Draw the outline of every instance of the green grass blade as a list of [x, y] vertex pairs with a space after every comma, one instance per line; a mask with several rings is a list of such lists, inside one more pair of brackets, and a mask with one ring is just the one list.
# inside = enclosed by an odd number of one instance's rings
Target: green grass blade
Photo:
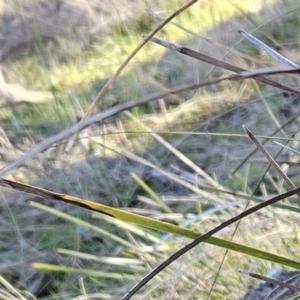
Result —
[[[2, 179], [2, 184], [18, 190], [37, 195], [45, 198], [49, 198], [56, 201], [64, 202], [96, 212], [110, 216], [117, 219], [153, 229], [170, 233], [193, 239], [195, 239], [202, 235], [202, 233], [157, 220], [115, 208], [91, 201], [85, 200], [68, 195], [56, 193], [51, 191], [5, 179]], [[211, 236], [204, 240], [207, 243], [238, 252], [287, 266], [300, 269], [300, 262], [295, 261], [287, 258], [239, 244]], [[283, 199], [299, 193], [299, 189], [297, 189], [268, 200], [268, 202], [278, 198]]]
[[130, 173], [131, 176], [144, 190], [145, 191], [163, 208], [166, 213], [172, 213], [172, 211], [165, 203], [150, 187], [138, 176], [134, 173]]
[[89, 269], [81, 269], [64, 266], [60, 266], [52, 264], [40, 263], [34, 263], [33, 262], [32, 267], [37, 270], [41, 270], [50, 272], [61, 272], [75, 274], [80, 274], [89, 276], [93, 276], [106, 278], [115, 279], [136, 279], [136, 277], [137, 276], [126, 273], [123, 274], [119, 273], [112, 273], [100, 271]]

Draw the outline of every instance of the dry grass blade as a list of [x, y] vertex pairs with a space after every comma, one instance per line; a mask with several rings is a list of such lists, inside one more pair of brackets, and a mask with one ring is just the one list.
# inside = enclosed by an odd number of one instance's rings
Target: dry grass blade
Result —
[[[255, 148], [246, 158], [242, 160], [242, 161], [234, 170], [231, 174], [232, 176], [248, 161], [258, 150], [258, 148]], [[271, 137], [278, 133], [279, 132], [285, 127], [291, 123], [295, 120], [300, 116], [300, 112], [293, 117], [288, 120], [279, 128], [274, 131], [270, 136]], [[269, 139], [267, 138], [262, 141], [261, 144], [264, 145]]]
[[[270, 163], [267, 168], [257, 184], [254, 189], [254, 193], [256, 191], [261, 184], [263, 180], [269, 171], [269, 170], [271, 167]], [[275, 156], [274, 159], [275, 161], [276, 159], [280, 154], [284, 148], [283, 148], [279, 150]], [[291, 140], [299, 131], [299, 130], [295, 132], [291, 137]], [[286, 145], [288, 142], [290, 141], [286, 141]], [[283, 147], [285, 147], [284, 144]], [[276, 141], [275, 142], [276, 144]]]
[[300, 66], [296, 66], [298, 67], [270, 67], [258, 69], [251, 71], [244, 71], [239, 73], [240, 76], [242, 77], [249, 78], [256, 77], [260, 75], [266, 75], [277, 74], [288, 73], [292, 72], [299, 73], [300, 69]]
[[[192, 0], [173, 13], [172, 15], [165, 20], [150, 33], [148, 37], [137, 46], [126, 59], [117, 70], [113, 76], [111, 77], [98, 94], [86, 113], [85, 114], [80, 122], [82, 122], [86, 120], [91, 116], [98, 105], [106, 93], [112, 86], [113, 84], [120, 74], [132, 59], [139, 51], [150, 39], [153, 36], [159, 31], [175, 17], [184, 11], [198, 1], [199, 0]], [[76, 136], [73, 136], [69, 141], [65, 149], [65, 151], [69, 151], [69, 150], [72, 146], [72, 145], [75, 140]]]
[[184, 155], [174, 147], [160, 136], [158, 134], [151, 132], [150, 128], [149, 128], [144, 124], [136, 118], [129, 112], [125, 112], [127, 116], [128, 116], [149, 132], [150, 135], [171, 152], [175, 155], [183, 162], [192, 169], [204, 179], [212, 186], [217, 188], [221, 188], [221, 186], [210, 176], [205, 172], [191, 160], [187, 157]]
[[286, 58], [268, 46], [264, 43], [250, 34], [243, 30], [238, 30], [239, 33], [245, 38], [253, 44], [265, 52], [276, 60], [285, 65], [291, 67], [299, 67], [299, 66]]
[[72, 126], [45, 140], [27, 152], [22, 156], [18, 159], [1, 169], [0, 173], [0, 177], [2, 177], [10, 171], [17, 168], [23, 164], [27, 160], [46, 150], [55, 144], [70, 136], [75, 134], [89, 126], [95, 123], [115, 115], [121, 112], [152, 101], [162, 98], [168, 95], [173, 94], [179, 93], [188, 90], [193, 90], [201, 86], [205, 86], [217, 83], [221, 81], [227, 79], [225, 78], [203, 83], [199, 83], [180, 86], [176, 88], [161, 92], [154, 93], [150, 95], [136, 99], [117, 105], [102, 112], [84, 121], [77, 123]]
[[[268, 172], [271, 166], [272, 165], [269, 165], [265, 172], [255, 187], [252, 193], [252, 198], [260, 185], [265, 176]], [[227, 249], [224, 255], [223, 260], [222, 259], [218, 272], [218, 275], [223, 265], [228, 252], [228, 250]], [[236, 225], [231, 239], [232, 241], [234, 237], [240, 224], [240, 220]], [[212, 291], [214, 285], [217, 279], [217, 276], [216, 276], [210, 291]], [[276, 154], [275, 159], [276, 159], [281, 152], [281, 150]], [[246, 209], [247, 209], [249, 204], [250, 204], [250, 198], [245, 208]], [[292, 136], [293, 138], [297, 133], [298, 131]], [[288, 141], [287, 142], [288, 144]]]
[[269, 283], [270, 283], [292, 290], [300, 292], [300, 288], [290, 284], [280, 281], [267, 277], [257, 274], [246, 271], [238, 271], [241, 273], [249, 276], [255, 278], [265, 281]]
[[[0, 177], [2, 177], [10, 171], [19, 167], [27, 160], [46, 150], [55, 144], [75, 134], [96, 122], [98, 122], [115, 115], [121, 112], [149, 102], [157, 100], [164, 97], [168, 95], [176, 94], [185, 91], [190, 90], [194, 90], [198, 88], [215, 84], [219, 83], [225, 80], [243, 79], [245, 78], [238, 75], [234, 75], [225, 77], [210, 81], [202, 82], [191, 84], [181, 86], [161, 92], [154, 93], [150, 95], [136, 99], [117, 105], [106, 110], [84, 121], [77, 123], [72, 126], [49, 138], [37, 145], [32, 149], [27, 152], [22, 156], [6, 166], [0, 170]], [[287, 70], [286, 72], [291, 72], [291, 70]], [[300, 91], [294, 90], [298, 93], [300, 93]], [[253, 73], [253, 78], [255, 75]]]
[[[169, 49], [186, 55], [197, 59], [207, 63], [236, 73], [241, 73], [249, 70], [244, 69], [228, 63], [214, 58], [188, 48], [156, 38], [157, 37], [152, 37], [150, 40], [153, 42], [158, 44]], [[300, 91], [291, 87], [275, 82], [269, 79], [260, 76], [257, 80], [280, 89], [288, 91], [293, 93], [300, 94]], [[144, 34], [142, 37], [147, 38]], [[255, 76], [249, 76], [254, 77]], [[289, 70], [291, 69], [286, 69]]]
[[283, 148], [293, 152], [299, 155], [300, 155], [300, 152], [287, 146], [280, 143], [276, 141], [274, 141], [274, 143], [282, 147]]
[[[117, 105], [102, 112], [88, 119], [75, 124], [71, 127], [66, 129], [55, 135], [45, 140], [27, 152], [22, 156], [0, 170], [0, 177], [2, 177], [10, 171], [19, 167], [27, 160], [46, 150], [55, 144], [75, 134], [96, 122], [98, 122], [115, 115], [123, 111], [164, 97], [171, 94], [176, 94], [184, 91], [197, 89], [198, 88], [219, 83], [226, 80], [231, 80], [244, 79], [244, 76], [236, 75], [226, 76], [215, 80], [180, 86], [166, 91], [154, 93], [150, 95], [136, 99]], [[285, 126], [297, 118], [299, 114], [298, 115], [289, 120], [283, 127], [277, 130], [274, 134], [281, 130]], [[300, 91], [294, 89], [289, 87], [284, 88], [300, 95]], [[254, 70], [249, 77], [261, 76], [260, 74], [256, 75]], [[234, 170], [233, 175], [244, 163], [244, 161]], [[286, 74], [295, 71], [292, 69], [285, 69]], [[277, 70], [273, 70], [267, 74], [277, 73]], [[245, 160], [246, 161], [253, 154], [250, 154]], [[241, 72], [244, 72], [243, 68]]]
[[176, 175], [164, 170], [164, 169], [157, 166], [153, 164], [147, 160], [141, 157], [140, 157], [133, 153], [128, 151], [120, 151], [119, 153], [124, 156], [139, 163], [152, 168], [153, 169], [159, 172], [168, 178], [174, 181], [190, 190], [196, 194], [208, 197], [209, 198], [213, 198], [214, 200], [214, 196], [211, 193], [207, 193], [207, 192], [199, 188], [195, 185], [188, 182]]
[[[285, 181], [289, 186], [290, 188], [295, 189], [296, 187], [294, 184], [283, 171], [277, 163], [264, 147], [256, 138], [253, 134], [247, 127], [246, 125], [243, 125], [243, 128], [253, 142], [264, 155], [268, 160], [271, 165], [275, 168], [280, 175]], [[297, 196], [300, 198], [300, 195]]]
[[190, 250], [210, 237], [221, 230], [253, 213], [258, 211], [261, 209], [276, 203], [277, 202], [284, 199], [296, 194], [299, 194], [300, 188], [298, 188], [280, 195], [270, 199], [264, 202], [259, 204], [244, 211], [240, 214], [224, 222], [207, 233], [202, 235], [197, 238], [192, 242], [188, 244], [175, 253], [170, 257], [149, 273], [122, 298], [122, 300], [128, 300], [141, 288], [154, 277], [163, 270], [174, 261]]
[[[246, 54], [238, 51], [233, 48], [236, 46], [230, 47], [222, 44], [216, 41], [214, 41], [204, 36], [202, 36], [190, 30], [185, 28], [179, 24], [176, 23], [172, 21], [168, 24], [171, 24], [182, 30], [187, 33], [193, 36], [201, 39], [216, 47], [224, 50], [228, 52], [225, 56], [229, 53], [230, 53], [248, 60], [249, 61], [254, 62], [260, 64], [262, 60], [256, 59], [256, 58]], [[147, 12], [152, 16], [161, 20], [164, 20], [165, 18], [156, 12], [149, 10], [151, 9], [146, 9]]]
[[[10, 296], [11, 298], [12, 299], [26, 300], [26, 298], [22, 296], [22, 294], [16, 289], [6, 280], [0, 275], [0, 281], [1, 285], [3, 285], [9, 292], [7, 295], [8, 297], [3, 299], [9, 299]], [[10, 294], [9, 293], [11, 293], [15, 296], [13, 296]]]
[[[247, 70], [237, 67], [231, 64], [214, 58], [203, 54], [185, 47], [154, 37], [153, 36], [150, 40], [155, 43], [169, 49], [186, 55], [197, 59], [205, 62], [233, 72], [238, 73], [243, 71], [247, 71]], [[143, 38], [147, 38], [149, 36], [145, 35], [142, 35]]]

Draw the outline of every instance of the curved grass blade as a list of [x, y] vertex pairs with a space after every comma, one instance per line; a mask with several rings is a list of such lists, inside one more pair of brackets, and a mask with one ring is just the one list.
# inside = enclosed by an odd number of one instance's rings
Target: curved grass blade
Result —
[[[158, 32], [173, 19], [178, 15], [197, 2], [199, 0], [192, 0], [178, 9], [154, 29], [152, 31], [147, 38], [138, 45], [130, 54], [121, 65], [117, 70], [114, 75], [110, 78], [98, 94], [85, 114], [80, 122], [87, 120], [93, 113], [106, 93], [111, 88], [113, 84], [128, 64], [133, 58], [142, 48], [150, 39], [153, 36]], [[69, 141], [64, 151], [69, 151], [72, 146], [74, 141], [76, 137], [72, 137]]]
[[[117, 114], [121, 112], [138, 106], [153, 101], [157, 100], [164, 97], [168, 95], [176, 94], [184, 91], [197, 89], [201, 87], [213, 85], [221, 82], [225, 80], [231, 80], [244, 79], [244, 77], [239, 75], [230, 75], [230, 76], [219, 78], [214, 80], [189, 84], [177, 87], [172, 89], [168, 89], [161, 92], [158, 92], [114, 106], [84, 121], [75, 124], [69, 128], [63, 130], [57, 134], [50, 137], [45, 140], [27, 152], [17, 159], [10, 163], [0, 170], [0, 177], [2, 177], [12, 170], [13, 170], [19, 167], [27, 160], [46, 150], [55, 144], [77, 133], [95, 123], [104, 120]], [[300, 91], [293, 89], [293, 93], [300, 94]], [[287, 74], [288, 73], [294, 70], [286, 70]], [[254, 77], [253, 73], [250, 77]]]
[[[128, 300], [139, 290], [147, 283], [168, 266], [177, 259], [190, 250], [201, 243], [208, 240], [213, 237], [211, 236], [232, 224], [253, 213], [258, 211], [263, 208], [273, 204], [279, 201], [296, 194], [300, 193], [300, 188], [296, 189], [270, 199], [262, 203], [248, 209], [244, 211], [240, 214], [224, 222], [208, 232], [198, 237], [192, 242], [188, 244], [175, 253], [170, 257], [150, 272], [123, 297], [122, 300]], [[300, 263], [296, 261], [290, 266], [294, 268], [299, 268]], [[268, 253], [269, 261], [275, 255]]]

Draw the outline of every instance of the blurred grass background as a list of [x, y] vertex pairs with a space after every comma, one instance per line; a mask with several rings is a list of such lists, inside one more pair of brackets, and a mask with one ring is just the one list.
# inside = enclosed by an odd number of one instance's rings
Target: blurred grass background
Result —
[[[299, 99], [274, 88], [246, 80], [226, 82], [206, 88], [181, 93], [132, 109], [131, 114], [123, 113], [97, 124], [82, 132], [70, 153], [64, 153], [65, 143], [56, 145], [9, 174], [8, 178], [97, 201], [193, 228], [205, 232], [241, 211], [241, 198], [205, 191], [198, 187], [207, 183], [204, 178], [146, 132], [145, 124], [153, 131], [162, 131], [161, 136], [212, 178], [216, 185], [249, 195], [268, 165], [259, 154], [240, 170], [234, 177], [229, 176], [232, 170], [254, 147], [246, 137], [234, 137], [243, 132], [241, 125], [245, 124], [258, 134], [267, 135], [299, 111]], [[140, 35], [148, 33], [161, 22], [144, 9], [149, 9], [166, 18], [185, 1], [108, 1], [24, 1], [1, 2], [0, 39], [2, 79], [0, 86], [0, 122], [0, 167], [4, 166], [46, 138], [79, 121], [103, 85], [141, 40]], [[157, 232], [113, 223], [103, 216], [99, 219], [82, 210], [6, 190], [1, 188], [1, 252], [0, 265], [1, 275], [17, 289], [28, 291], [39, 299], [119, 299], [135, 282], [186, 242], [183, 238], [169, 237]], [[200, 1], [174, 19], [175, 23], [195, 33], [193, 35], [169, 23], [157, 36], [248, 69], [279, 65], [275, 61], [240, 37], [236, 30], [243, 29], [258, 37], [294, 62], [298, 64], [298, 44], [299, 10], [297, 1]], [[141, 293], [140, 299], [225, 299], [235, 299], [245, 293], [254, 282], [238, 274], [238, 269], [248, 269], [263, 273], [273, 268], [272, 264], [229, 252], [221, 271], [218, 270], [225, 251], [210, 245], [202, 245], [176, 262]], [[148, 43], [131, 62], [115, 83], [98, 108], [98, 112], [120, 103], [172, 87], [217, 78], [228, 72]], [[271, 208], [242, 222], [234, 241], [297, 259], [298, 221], [294, 212]], [[133, 152], [167, 172], [193, 184], [198, 191], [188, 189], [135, 160], [115, 154], [113, 150]], [[281, 178], [271, 171], [255, 196], [264, 198], [286, 190]], [[284, 151], [280, 158], [296, 185], [299, 181], [297, 156]], [[36, 261], [63, 266], [61, 272], [46, 272], [33, 270], [31, 263]], [[276, 76], [278, 82], [298, 87], [298, 76]], [[277, 137], [285, 137], [299, 128], [296, 120]], [[221, 237], [230, 239], [234, 227], [222, 232]], [[30, 206], [26, 200], [39, 201], [48, 206]], [[155, 196], [137, 180], [133, 173], [152, 189]], [[163, 200], [171, 210], [166, 212], [156, 197]], [[266, 146], [273, 154], [277, 149], [271, 142]], [[226, 54], [230, 48], [237, 52]], [[32, 297], [22, 292], [26, 299]], [[209, 40], [220, 45], [215, 46]]]

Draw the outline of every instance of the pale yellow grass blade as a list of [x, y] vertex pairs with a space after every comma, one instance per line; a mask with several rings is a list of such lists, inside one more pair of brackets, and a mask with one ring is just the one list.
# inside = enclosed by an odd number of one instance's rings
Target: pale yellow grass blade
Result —
[[179, 151], [169, 143], [157, 134], [151, 131], [151, 129], [144, 124], [138, 119], [131, 114], [129, 111], [123, 112], [141, 126], [147, 131], [148, 131], [150, 135], [154, 138], [161, 144], [175, 155], [183, 162], [188, 166], [191, 168], [203, 178], [212, 186], [216, 188], [223, 188], [211, 177], [199, 167], [191, 160]]

